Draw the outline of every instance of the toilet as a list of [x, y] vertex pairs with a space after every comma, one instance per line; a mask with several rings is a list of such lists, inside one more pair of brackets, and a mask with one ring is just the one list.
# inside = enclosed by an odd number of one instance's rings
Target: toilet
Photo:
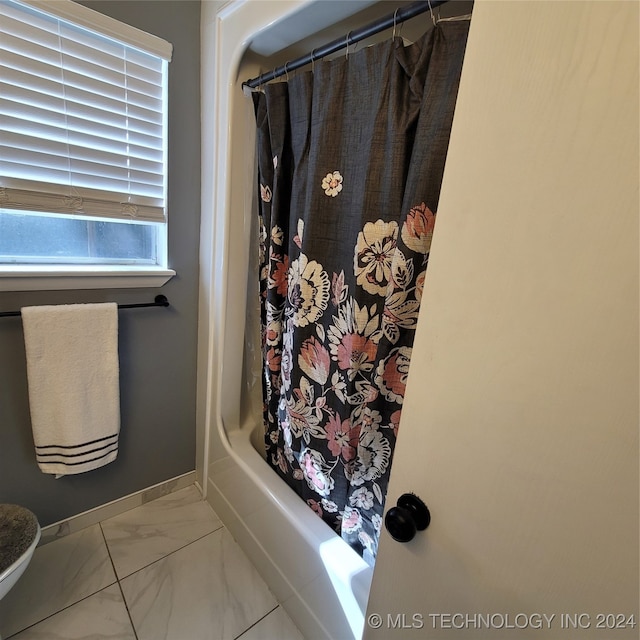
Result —
[[0, 600], [4, 597], [14, 585], [28, 566], [41, 535], [41, 528], [35, 515], [26, 508], [11, 504], [0, 504]]

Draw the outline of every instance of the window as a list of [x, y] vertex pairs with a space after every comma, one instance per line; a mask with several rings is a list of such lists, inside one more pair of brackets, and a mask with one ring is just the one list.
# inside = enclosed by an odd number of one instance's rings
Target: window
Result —
[[[0, 0], [0, 289], [16, 289], [8, 281], [31, 276], [60, 278], [67, 275], [82, 282], [57, 288], [88, 285], [83, 275], [94, 278], [107, 277], [111, 284], [94, 283], [90, 286], [159, 286], [175, 273], [167, 268], [167, 78], [171, 44], [69, 1], [51, 3], [41, 0]], [[119, 279], [121, 275], [131, 276], [129, 283]], [[50, 288], [33, 284], [27, 288]]]

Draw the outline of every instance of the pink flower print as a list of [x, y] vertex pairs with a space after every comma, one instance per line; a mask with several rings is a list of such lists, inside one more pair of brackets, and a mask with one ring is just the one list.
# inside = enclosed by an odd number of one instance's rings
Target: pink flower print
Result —
[[267, 344], [271, 345], [275, 345], [278, 343], [281, 331], [281, 327], [280, 323], [273, 322], [268, 325], [267, 324], [265, 338]]
[[336, 513], [338, 510], [338, 506], [335, 502], [328, 500], [324, 497], [321, 501], [321, 504], [325, 511], [329, 512], [330, 513]]
[[360, 514], [358, 510], [347, 506], [342, 514], [342, 531], [346, 533], [353, 533], [360, 529], [362, 525], [362, 519]]
[[378, 411], [365, 407], [358, 419], [358, 423], [362, 431], [369, 430], [377, 430], [382, 421], [382, 416]]
[[388, 426], [393, 429], [394, 435], [397, 438], [400, 421], [401, 415], [401, 410], [397, 410], [391, 414], [390, 419], [390, 423]]
[[266, 203], [270, 203], [272, 198], [272, 192], [270, 188], [270, 187], [260, 184], [260, 188], [261, 196], [262, 201]]
[[402, 404], [405, 392], [411, 355], [411, 348], [403, 346], [392, 350], [387, 358], [379, 364], [376, 371], [375, 382], [382, 394], [388, 401]]
[[266, 362], [271, 372], [279, 372], [281, 367], [281, 356], [279, 352], [275, 349], [272, 346], [268, 351], [265, 357]]
[[323, 514], [322, 508], [318, 502], [312, 499], [308, 499], [307, 503], [316, 514], [321, 518], [322, 518]]
[[354, 493], [350, 496], [349, 501], [352, 506], [366, 510], [368, 510], [372, 508], [374, 504], [374, 494], [364, 487], [360, 487], [354, 491]]
[[287, 293], [288, 281], [289, 258], [287, 255], [281, 256], [277, 255], [273, 255], [271, 259], [275, 266], [271, 271], [268, 285], [271, 289], [275, 288], [278, 294], [285, 297]]
[[368, 310], [366, 306], [360, 307], [353, 299], [349, 299], [343, 304], [339, 306], [337, 315], [332, 316], [332, 324], [328, 327], [327, 334], [331, 358], [338, 363], [340, 369], [347, 372], [348, 379], [353, 381], [359, 371], [370, 372], [373, 368], [377, 347], [381, 334], [379, 330], [379, 317], [374, 314], [375, 306]]
[[344, 269], [339, 274], [333, 273], [331, 288], [332, 295], [331, 302], [337, 307], [346, 300], [348, 292], [348, 285], [345, 284], [345, 278]]
[[404, 244], [410, 249], [418, 253], [425, 254], [429, 253], [432, 240], [435, 223], [435, 214], [427, 207], [425, 203], [421, 203], [411, 209], [403, 225], [401, 235]]
[[343, 178], [339, 171], [334, 171], [333, 173], [329, 173], [323, 178], [322, 183], [322, 189], [324, 190], [325, 194], [332, 197], [336, 197], [342, 190], [343, 186]]
[[338, 366], [343, 370], [347, 370], [349, 379], [353, 380], [359, 371], [370, 371], [373, 367], [372, 363], [375, 358], [377, 350], [376, 344], [371, 340], [363, 336], [354, 333], [350, 333], [343, 336], [337, 347], [337, 354]]
[[327, 497], [334, 488], [334, 479], [330, 476], [331, 468], [326, 462], [320, 452], [306, 448], [300, 453], [299, 464], [309, 488], [323, 497]]
[[378, 396], [379, 392], [376, 387], [367, 380], [360, 380], [355, 383], [356, 393], [350, 396], [351, 403], [359, 404], [363, 404], [374, 402]]
[[297, 225], [297, 232], [293, 239], [294, 243], [300, 248], [302, 248], [303, 235], [304, 229], [304, 221], [301, 219], [299, 219]]
[[328, 447], [332, 454], [336, 457], [340, 455], [346, 461], [352, 460], [355, 456], [359, 439], [360, 427], [352, 427], [349, 419], [341, 421], [340, 416], [336, 415], [330, 418], [326, 426], [326, 435], [328, 442]]
[[303, 342], [298, 358], [299, 365], [303, 372], [318, 384], [323, 385], [327, 382], [330, 365], [330, 357], [327, 349], [313, 336]]

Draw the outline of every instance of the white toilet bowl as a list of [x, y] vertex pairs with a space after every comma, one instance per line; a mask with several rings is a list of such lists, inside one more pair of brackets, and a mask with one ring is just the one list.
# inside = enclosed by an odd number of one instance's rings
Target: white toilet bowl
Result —
[[[14, 536], [4, 535], [5, 544], [12, 544], [17, 537], [20, 545], [17, 549], [4, 549], [0, 546], [0, 559], [10, 557], [14, 560], [0, 574], [0, 600], [4, 597], [15, 584], [27, 567], [33, 555], [41, 536], [41, 528], [34, 515], [26, 509], [12, 505], [0, 505], [0, 529], [4, 529], [5, 533], [13, 527], [14, 531]], [[16, 522], [3, 518], [3, 510], [7, 508], [11, 508], [13, 516], [18, 509], [22, 518]], [[0, 564], [2, 567], [6, 562]]]

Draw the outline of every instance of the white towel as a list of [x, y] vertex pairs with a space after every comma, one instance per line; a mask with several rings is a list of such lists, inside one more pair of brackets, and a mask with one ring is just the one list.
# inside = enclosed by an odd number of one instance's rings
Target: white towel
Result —
[[37, 462], [42, 472], [59, 476], [86, 472], [116, 460], [120, 427], [119, 372], [117, 345], [118, 318], [116, 303], [28, 307], [21, 308], [26, 349], [30, 410]]

